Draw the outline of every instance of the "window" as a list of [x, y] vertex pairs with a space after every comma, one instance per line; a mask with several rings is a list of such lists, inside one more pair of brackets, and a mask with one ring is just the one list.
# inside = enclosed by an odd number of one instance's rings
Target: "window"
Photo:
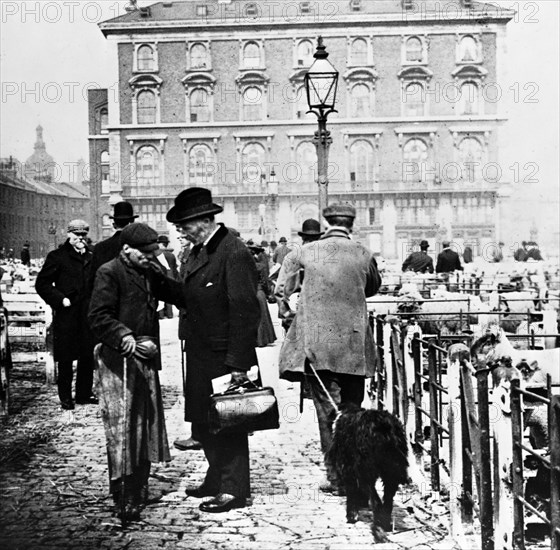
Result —
[[242, 178], [249, 183], [256, 184], [260, 184], [261, 178], [261, 174], [263, 174], [263, 168], [265, 160], [265, 148], [260, 143], [254, 142], [250, 142], [243, 148], [242, 155]]
[[312, 142], [304, 141], [297, 146], [296, 153], [296, 164], [298, 168], [300, 181], [306, 183], [313, 183], [316, 179], [316, 165], [317, 161], [316, 148]]
[[[374, 159], [374, 150], [372, 144], [366, 140], [362, 139], [361, 140], [357, 140], [350, 146], [350, 180], [353, 181], [372, 184], [375, 180]], [[371, 184], [369, 188], [373, 187]]]
[[260, 67], [261, 63], [260, 58], [260, 49], [258, 44], [254, 42], [249, 42], [244, 46], [243, 51], [243, 61], [242, 66], [245, 68], [256, 68]]
[[351, 101], [352, 109], [352, 117], [367, 117], [371, 116], [370, 88], [365, 84], [356, 84], [351, 91], [352, 103]]
[[198, 43], [193, 45], [190, 51], [190, 69], [205, 69], [209, 68], [208, 57], [208, 52], [206, 46], [203, 44]]
[[197, 5], [196, 9], [196, 13], [198, 17], [206, 17], [208, 12], [207, 10], [207, 6], [205, 5]]
[[246, 16], [249, 17], [256, 18], [258, 15], [258, 8], [256, 4], [252, 3], [246, 5], [245, 12]]
[[213, 164], [214, 156], [210, 147], [204, 144], [197, 144], [191, 148], [189, 156], [189, 184], [204, 185], [213, 183], [213, 170], [209, 170], [209, 167]]
[[137, 53], [137, 67], [139, 71], [151, 71], [155, 70], [156, 66], [155, 54], [154, 50], [151, 46], [147, 45], [143, 45], [138, 48]]
[[459, 44], [459, 62], [466, 63], [470, 63], [478, 61], [478, 45], [476, 40], [471, 36], [469, 35], [462, 38]]
[[298, 44], [297, 49], [297, 67], [310, 67], [314, 60], [313, 55], [313, 46], [310, 40], [303, 40]]
[[410, 37], [406, 42], [406, 61], [415, 63], [423, 61], [423, 46], [422, 42], [419, 38], [415, 37]]
[[110, 227], [111, 225], [111, 220], [109, 214], [103, 214], [102, 219], [102, 225], [105, 227]]
[[145, 187], [147, 188], [157, 186], [159, 185], [159, 152], [152, 146], [144, 146], [139, 148], [136, 154], [136, 181], [137, 187]]
[[375, 207], [369, 207], [368, 211], [369, 217], [368, 221], [368, 225], [373, 225], [377, 223], [378, 223], [378, 212], [377, 212]]
[[351, 11], [360, 11], [361, 9], [361, 0], [350, 0], [350, 7]]
[[460, 115], [474, 115], [479, 114], [479, 90], [477, 84], [473, 82], [466, 82], [462, 84], [460, 91]]
[[101, 164], [100, 168], [101, 184], [101, 194], [108, 194], [110, 191], [110, 165], [109, 163], [110, 159], [109, 154], [106, 150], [101, 153], [100, 160]]
[[353, 65], [368, 65], [368, 46], [366, 40], [359, 38], [353, 41], [351, 45], [350, 59]]
[[106, 108], [102, 108], [99, 113], [100, 117], [100, 133], [104, 134], [108, 132], [107, 128], [108, 124], [108, 109]]
[[197, 88], [190, 93], [190, 122], [207, 122], [210, 120], [210, 116], [208, 92], [202, 88]]
[[481, 143], [476, 138], [466, 137], [460, 142], [459, 149], [460, 160], [463, 165], [462, 179], [467, 182], [474, 182], [482, 180], [482, 169], [483, 155]]
[[425, 116], [425, 91], [424, 84], [419, 82], [413, 82], [406, 85], [403, 101], [404, 107], [404, 112], [405, 116]]
[[300, 10], [302, 14], [308, 14], [311, 12], [310, 3], [311, 2], [305, 1], [304, 2], [300, 2]]
[[403, 179], [408, 182], [413, 181], [424, 181], [427, 167], [428, 155], [428, 148], [425, 142], [418, 138], [412, 138], [405, 143], [403, 150]]
[[154, 92], [147, 90], [145, 90], [138, 93], [137, 100], [137, 118], [138, 124], [151, 124], [156, 123], [156, 98]]
[[255, 86], [248, 86], [243, 93], [243, 121], [253, 121], [262, 120], [262, 93], [261, 89]]

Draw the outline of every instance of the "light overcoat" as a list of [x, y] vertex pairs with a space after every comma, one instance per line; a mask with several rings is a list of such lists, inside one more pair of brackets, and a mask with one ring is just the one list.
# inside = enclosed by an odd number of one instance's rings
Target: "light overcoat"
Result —
[[319, 240], [292, 251], [283, 261], [288, 274], [303, 269], [304, 276], [295, 318], [287, 334], [280, 353], [279, 365], [281, 378], [299, 380], [304, 371], [305, 359], [309, 360], [316, 369], [369, 377], [373, 375], [375, 364], [375, 351], [373, 337], [368, 321], [366, 297], [376, 293], [381, 284], [376, 262], [371, 252], [362, 245], [351, 240], [348, 233], [341, 229], [331, 229]]

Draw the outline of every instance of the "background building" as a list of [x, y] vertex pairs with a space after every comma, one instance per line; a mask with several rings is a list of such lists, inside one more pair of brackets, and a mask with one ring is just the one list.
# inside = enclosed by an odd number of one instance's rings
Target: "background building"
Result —
[[[317, 217], [316, 154], [312, 140], [316, 125], [315, 116], [308, 114], [302, 79], [313, 60], [317, 36], [322, 35], [332, 63], [340, 73], [336, 114], [328, 118], [333, 141], [329, 159], [329, 201], [348, 200], [357, 205], [357, 237], [386, 257], [402, 257], [412, 244], [426, 237], [434, 247], [445, 238], [480, 249], [499, 235], [501, 198], [508, 188], [498, 157], [499, 133], [505, 120], [498, 101], [505, 62], [505, 29], [514, 12], [467, 0], [458, 0], [451, 5], [431, 0], [337, 0], [326, 2], [250, 2], [234, 0], [196, 0], [185, 2], [162, 2], [135, 10], [99, 25], [105, 36], [117, 42], [119, 74], [116, 101], [108, 104], [107, 135], [95, 132], [90, 137], [91, 164], [109, 165], [109, 177], [98, 203], [99, 218], [108, 220], [111, 202], [130, 199], [141, 218], [161, 232], [170, 230], [164, 217], [176, 194], [187, 186], [207, 185], [224, 207], [224, 221], [246, 235], [263, 234], [267, 237], [294, 236], [305, 218]], [[104, 110], [101, 91], [91, 101]], [[272, 169], [278, 180], [277, 191], [270, 183]], [[103, 233], [111, 228], [102, 223]]]

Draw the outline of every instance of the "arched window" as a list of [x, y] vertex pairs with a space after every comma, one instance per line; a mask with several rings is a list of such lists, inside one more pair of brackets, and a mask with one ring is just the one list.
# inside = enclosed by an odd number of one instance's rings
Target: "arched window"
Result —
[[209, 170], [210, 166], [213, 162], [214, 156], [210, 147], [204, 144], [197, 144], [191, 148], [189, 156], [189, 184], [204, 185], [213, 183], [213, 170]]
[[208, 93], [204, 88], [197, 88], [190, 93], [190, 118], [191, 122], [206, 122], [210, 120], [209, 100]]
[[243, 148], [242, 155], [242, 169], [243, 179], [248, 182], [254, 184], [260, 183], [265, 159], [265, 148], [260, 144], [256, 142], [250, 142]]
[[460, 115], [473, 115], [478, 114], [479, 108], [479, 92], [477, 84], [473, 82], [466, 82], [461, 85], [460, 106]]
[[137, 118], [138, 124], [151, 124], [156, 123], [156, 98], [154, 92], [149, 90], [145, 90], [138, 93], [137, 100]]
[[159, 160], [159, 152], [152, 146], [144, 146], [139, 148], [136, 154], [136, 177], [137, 187], [151, 187], [158, 186], [160, 181]]
[[481, 144], [477, 138], [468, 137], [463, 139], [459, 145], [459, 153], [461, 162], [463, 165], [463, 171], [462, 176], [464, 181], [469, 182], [473, 182], [480, 181], [482, 174], [482, 169], [483, 153]]
[[371, 116], [370, 88], [365, 84], [355, 84], [351, 91], [352, 103], [352, 117], [367, 117]]
[[208, 68], [207, 47], [203, 44], [198, 43], [193, 45], [190, 51], [190, 65], [191, 69], [204, 69]]
[[413, 82], [406, 85], [404, 96], [405, 116], [424, 116], [425, 112], [425, 91], [423, 83], [417, 82]]
[[254, 42], [249, 42], [244, 46], [243, 51], [243, 68], [256, 68], [260, 67], [261, 63], [260, 58], [260, 49], [258, 44]]
[[108, 151], [103, 151], [100, 156], [100, 161], [102, 164], [107, 163], [109, 163], [110, 158], [109, 155]]
[[297, 65], [300, 67], [309, 67], [313, 62], [313, 46], [310, 40], [303, 40], [298, 44], [297, 49]]
[[478, 47], [476, 40], [472, 36], [468, 35], [462, 38], [460, 42], [459, 51], [459, 61], [467, 63], [471, 62], [475, 62], [479, 59], [477, 53]]
[[425, 142], [418, 138], [412, 138], [406, 142], [403, 148], [403, 168], [402, 172], [404, 181], [424, 181], [427, 168], [428, 156], [428, 148]]
[[423, 62], [423, 47], [422, 43], [420, 39], [416, 37], [410, 37], [406, 42], [406, 61], [411, 62]]
[[367, 41], [361, 38], [357, 38], [352, 42], [351, 47], [351, 61], [353, 65], [367, 65], [368, 61], [367, 48]]
[[154, 51], [152, 47], [148, 45], [143, 45], [138, 48], [137, 53], [137, 67], [139, 71], [150, 71], [155, 70], [155, 55]]
[[108, 119], [108, 109], [106, 108], [102, 108], [99, 113], [100, 119], [100, 133], [107, 133]]
[[105, 227], [110, 227], [111, 225], [111, 220], [109, 214], [103, 214], [102, 219], [102, 225]]
[[248, 86], [243, 93], [243, 121], [249, 121], [262, 120], [262, 90], [255, 86]]
[[304, 141], [297, 146], [296, 153], [296, 164], [299, 169], [299, 176], [303, 183], [313, 183], [316, 179], [317, 158], [315, 145], [312, 142]]
[[362, 139], [354, 142], [350, 148], [350, 180], [371, 184], [375, 180], [374, 159], [374, 150], [372, 144], [367, 141]]

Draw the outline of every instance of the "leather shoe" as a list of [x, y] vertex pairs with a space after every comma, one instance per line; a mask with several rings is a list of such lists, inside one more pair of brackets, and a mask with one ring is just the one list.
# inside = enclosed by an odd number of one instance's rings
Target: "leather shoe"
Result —
[[73, 401], [70, 399], [66, 400], [61, 400], [61, 408], [65, 410], [73, 410], [75, 409], [75, 405]]
[[194, 488], [189, 488], [185, 489], [185, 494], [190, 497], [199, 498], [210, 496], [214, 497], [219, 494], [217, 490], [212, 490], [203, 484], [198, 487]]
[[84, 399], [79, 398], [81, 399], [76, 398], [76, 404], [84, 405], [89, 404], [99, 404], [99, 400], [96, 396], [92, 395]]
[[202, 447], [201, 443], [197, 441], [191, 437], [192, 438], [186, 439], [178, 439], [174, 441], [174, 447], [180, 451], [193, 450], [200, 450]]
[[215, 513], [227, 512], [228, 511], [237, 508], [242, 508], [246, 506], [246, 499], [242, 497], [238, 497], [225, 493], [220, 493], [214, 498], [199, 505], [199, 509], [204, 512]]

